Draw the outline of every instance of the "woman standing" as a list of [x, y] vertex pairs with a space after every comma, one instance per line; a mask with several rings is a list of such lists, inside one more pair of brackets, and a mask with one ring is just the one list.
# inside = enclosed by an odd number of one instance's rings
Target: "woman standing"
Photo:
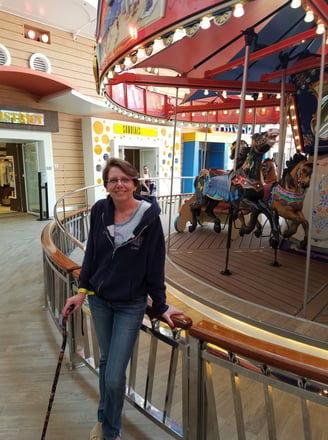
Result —
[[152, 193], [151, 188], [151, 181], [149, 167], [146, 165], [144, 165], [143, 168], [143, 179], [141, 182], [141, 194], [146, 194], [150, 195]]
[[104, 186], [109, 193], [108, 197], [95, 203], [91, 212], [90, 231], [79, 280], [79, 289], [78, 294], [68, 299], [62, 313], [66, 316], [69, 305], [74, 304], [73, 313], [81, 307], [87, 294], [100, 349], [99, 383], [100, 391], [100, 398], [98, 410], [98, 420], [89, 437], [93, 440], [120, 440], [121, 424], [121, 417], [125, 393], [126, 370], [144, 316], [148, 295], [152, 298], [152, 306], [173, 328], [172, 315], [184, 312], [166, 304], [166, 289], [164, 280], [165, 250], [164, 236], [159, 216], [160, 210], [155, 197], [143, 197], [135, 193], [138, 183], [138, 172], [129, 162], [111, 157], [103, 171]]

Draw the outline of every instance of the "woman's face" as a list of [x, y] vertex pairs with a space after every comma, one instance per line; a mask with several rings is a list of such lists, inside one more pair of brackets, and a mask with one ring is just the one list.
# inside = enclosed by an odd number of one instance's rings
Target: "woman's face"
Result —
[[109, 170], [108, 174], [106, 188], [109, 193], [113, 199], [114, 203], [116, 202], [125, 201], [129, 200], [133, 198], [134, 191], [136, 190], [136, 186], [132, 178], [126, 174], [118, 167], [113, 167]]

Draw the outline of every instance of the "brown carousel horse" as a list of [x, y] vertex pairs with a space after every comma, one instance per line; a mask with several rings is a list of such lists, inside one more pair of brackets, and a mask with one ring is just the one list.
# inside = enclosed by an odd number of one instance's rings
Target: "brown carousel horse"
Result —
[[[198, 191], [198, 199], [194, 206], [190, 205], [192, 216], [192, 223], [188, 230], [191, 232], [197, 227], [197, 220], [201, 207], [206, 206], [206, 212], [215, 219], [216, 231], [220, 231], [220, 222], [214, 214], [214, 210], [216, 206], [225, 203], [231, 204], [233, 208], [233, 219], [239, 218], [242, 222], [239, 232], [241, 236], [252, 232], [258, 223], [258, 218], [259, 214], [264, 214], [269, 221], [271, 226], [270, 243], [273, 248], [277, 249], [279, 241], [279, 225], [275, 214], [264, 200], [264, 190], [262, 174], [262, 161], [264, 154], [266, 154], [274, 143], [277, 136], [278, 132], [274, 130], [268, 130], [267, 132], [254, 134], [252, 137], [252, 142], [250, 147], [241, 149], [242, 159], [238, 156], [237, 161], [238, 167], [235, 173], [231, 172], [225, 172], [224, 174], [211, 176], [209, 175], [200, 176], [196, 185], [195, 184], [196, 194]], [[250, 213], [250, 221], [246, 224], [244, 218], [244, 213]]]
[[271, 197], [271, 209], [276, 211], [280, 217], [286, 218], [288, 228], [283, 232], [283, 237], [288, 239], [296, 233], [299, 225], [302, 225], [304, 232], [304, 237], [300, 244], [301, 248], [306, 248], [308, 237], [308, 222], [302, 212], [306, 189], [309, 187], [313, 168], [313, 163], [309, 162], [306, 156], [300, 153], [296, 153], [290, 160], [286, 162], [287, 167], [284, 169], [282, 178], [279, 183], [273, 187]]

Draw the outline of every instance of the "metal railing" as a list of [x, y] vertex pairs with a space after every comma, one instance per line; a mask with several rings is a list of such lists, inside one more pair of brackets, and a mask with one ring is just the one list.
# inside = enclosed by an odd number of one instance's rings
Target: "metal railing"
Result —
[[[328, 429], [328, 357], [323, 350], [318, 350], [313, 354], [304, 353], [312, 348], [287, 340], [292, 349], [261, 340], [206, 321], [194, 324], [185, 316], [176, 317], [173, 331], [148, 307], [127, 373], [126, 399], [146, 417], [176, 439], [197, 440], [256, 440], [289, 440], [293, 438], [309, 440], [324, 439]], [[55, 221], [46, 226], [42, 234], [44, 264], [45, 304], [57, 324], [67, 297], [76, 293], [81, 254], [88, 233], [90, 206], [82, 206], [78, 209], [61, 210]], [[87, 301], [80, 312], [70, 318], [68, 335], [71, 367], [83, 363], [97, 375], [99, 363], [99, 350]], [[169, 231], [168, 215], [173, 218], [187, 195], [179, 195], [169, 199], [159, 198], [166, 231]], [[56, 207], [64, 205], [60, 200]], [[65, 200], [65, 208], [70, 204]]]

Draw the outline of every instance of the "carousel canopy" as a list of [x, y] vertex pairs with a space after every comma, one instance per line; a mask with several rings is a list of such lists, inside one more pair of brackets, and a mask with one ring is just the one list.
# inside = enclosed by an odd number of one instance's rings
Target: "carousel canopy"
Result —
[[203, 0], [193, 1], [154, 0], [149, 2], [134, 2], [128, 7], [122, 2], [117, 1], [111, 2], [101, 1], [98, 8], [97, 35], [97, 79], [100, 92], [104, 92], [113, 107], [122, 111], [169, 119], [176, 117], [181, 121], [204, 123], [237, 123], [244, 83], [245, 122], [253, 121], [254, 115], [259, 123], [278, 123], [280, 118], [281, 93], [295, 97], [300, 84], [295, 78], [301, 72], [318, 71], [321, 61], [321, 54], [327, 25], [328, 7], [326, 0], [289, 1], [277, 0], [273, 2], [262, 0], [216, 2]]

